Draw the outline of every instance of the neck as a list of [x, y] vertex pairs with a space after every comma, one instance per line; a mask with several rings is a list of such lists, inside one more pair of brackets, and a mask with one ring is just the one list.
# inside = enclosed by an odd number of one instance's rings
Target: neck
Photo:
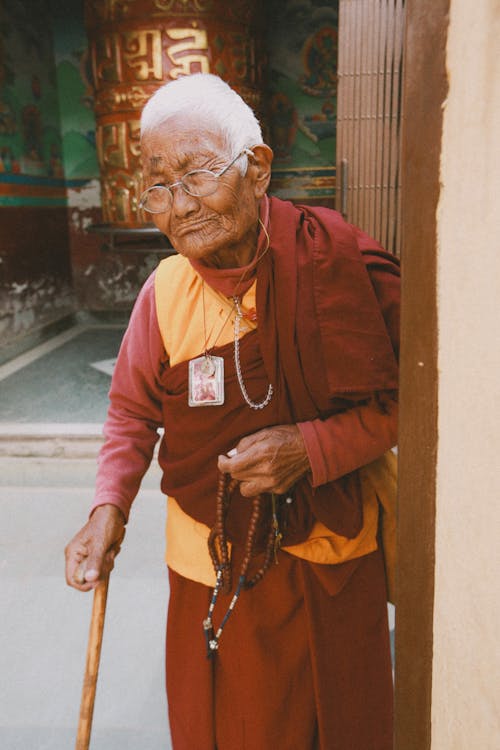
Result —
[[202, 260], [204, 264], [210, 267], [221, 269], [241, 268], [250, 264], [254, 257], [257, 247], [257, 241], [259, 230], [259, 225], [257, 221], [256, 226], [251, 229], [239, 243], [227, 247], [209, 257]]

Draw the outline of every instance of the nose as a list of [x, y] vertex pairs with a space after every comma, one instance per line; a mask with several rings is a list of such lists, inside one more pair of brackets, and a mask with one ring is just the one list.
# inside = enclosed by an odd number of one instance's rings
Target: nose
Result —
[[199, 200], [185, 191], [181, 183], [172, 188], [172, 212], [179, 218], [183, 218], [197, 211], [199, 207]]

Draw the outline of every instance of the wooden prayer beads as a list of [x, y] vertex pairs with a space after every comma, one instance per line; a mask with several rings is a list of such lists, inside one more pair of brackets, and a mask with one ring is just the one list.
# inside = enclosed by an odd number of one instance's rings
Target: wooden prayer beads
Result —
[[242, 589], [249, 589], [256, 585], [264, 576], [276, 554], [281, 538], [278, 526], [275, 497], [273, 495], [273, 513], [265, 551], [263, 563], [251, 579], [246, 578], [253, 557], [256, 537], [263, 510], [264, 499], [262, 495], [258, 495], [252, 499], [252, 509], [245, 546], [244, 558], [241, 564], [237, 587], [227, 610], [216, 633], [213, 626], [212, 617], [219, 592], [229, 594], [232, 586], [231, 563], [226, 532], [226, 518], [232, 494], [238, 483], [227, 475], [220, 472], [216, 498], [216, 519], [215, 524], [209, 535], [208, 544], [210, 554], [216, 573], [216, 583], [209, 607], [207, 618], [202, 622], [207, 645], [207, 657], [212, 658], [218, 649], [223, 629], [236, 604]]
[[[227, 475], [220, 472], [216, 500], [216, 522], [209, 536], [208, 544], [211, 557], [216, 573], [222, 569], [222, 581], [221, 588], [224, 593], [228, 594], [232, 586], [231, 567], [225, 523], [231, 495], [238, 483]], [[261, 580], [270, 566], [275, 549], [275, 526], [271, 525], [266, 545], [263, 564], [251, 579], [247, 579], [248, 570], [253, 556], [258, 527], [262, 514], [264, 499], [263, 495], [257, 495], [252, 500], [252, 509], [245, 546], [245, 553], [240, 570], [240, 577], [244, 578], [244, 589], [252, 588]]]

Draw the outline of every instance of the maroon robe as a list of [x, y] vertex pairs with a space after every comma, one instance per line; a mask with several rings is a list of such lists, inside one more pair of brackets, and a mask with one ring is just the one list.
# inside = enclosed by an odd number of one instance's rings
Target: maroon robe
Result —
[[[279, 565], [273, 566], [256, 588], [243, 593], [221, 639], [220, 648], [214, 663], [206, 660], [201, 623], [207, 613], [210, 589], [171, 573], [167, 665], [170, 719], [175, 750], [241, 750], [266, 750], [275, 746], [295, 750], [389, 750], [392, 746], [391, 719], [391, 676], [383, 565], [379, 552], [341, 565], [314, 565], [281, 553]], [[214, 523], [218, 455], [232, 449], [242, 437], [267, 426], [305, 421], [338, 413], [397, 387], [397, 262], [370, 239], [345, 223], [337, 213], [322, 209], [297, 208], [271, 198], [271, 247], [257, 267], [257, 330], [243, 337], [239, 351], [247, 390], [254, 401], [263, 399], [270, 381], [276, 390], [269, 407], [252, 411], [241, 398], [230, 345], [213, 350], [225, 359], [225, 404], [219, 407], [189, 408], [187, 396], [187, 361], [165, 370], [162, 377], [165, 436], [158, 456], [165, 473], [161, 488], [176, 499], [187, 514], [211, 527]], [[313, 490], [306, 478], [294, 487], [292, 506], [283, 506], [284, 545], [305, 541], [316, 519], [343, 536], [356, 537], [363, 524], [359, 477], [355, 472]], [[238, 561], [248, 525], [249, 502], [235, 494], [228, 514], [228, 532]], [[213, 617], [216, 628], [229, 602], [228, 597], [220, 597]], [[261, 543], [265, 536], [269, 516], [262, 521]]]
[[[264, 399], [270, 381], [275, 391], [271, 404], [262, 410], [250, 410], [241, 397], [232, 356], [232, 345], [214, 348], [211, 353], [225, 357], [225, 405], [200, 409], [188, 407], [187, 393], [188, 361], [165, 369], [162, 380], [164, 389], [163, 410], [165, 437], [158, 456], [164, 472], [162, 490], [176, 499], [187, 514], [211, 527], [214, 523], [218, 455], [229, 452], [242, 437], [274, 424], [292, 424], [333, 415], [366, 401], [378, 392], [394, 392], [398, 384], [397, 360], [399, 272], [397, 260], [383, 251], [375, 241], [351, 227], [335, 212], [325, 209], [298, 208], [273, 198], [270, 202], [271, 246], [257, 267], [257, 308], [258, 330], [244, 336], [240, 345], [242, 368], [249, 393], [254, 402]], [[294, 489], [295, 501], [287, 513], [284, 546], [306, 540], [316, 518], [336, 533], [353, 539], [362, 528], [362, 504], [357, 471], [313, 490], [305, 477]], [[243, 541], [238, 529], [246, 531], [246, 517], [238, 524], [234, 509], [229, 522], [235, 541]], [[368, 272], [381, 266], [384, 283], [375, 287]], [[237, 509], [248, 504], [234, 502]]]

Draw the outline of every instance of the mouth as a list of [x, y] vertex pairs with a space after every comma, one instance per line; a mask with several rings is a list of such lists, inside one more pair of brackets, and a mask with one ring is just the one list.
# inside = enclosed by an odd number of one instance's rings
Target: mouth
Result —
[[210, 221], [210, 219], [205, 219], [201, 221], [192, 222], [187, 224], [182, 224], [174, 233], [179, 237], [181, 237], [193, 233], [197, 232], [205, 228]]

